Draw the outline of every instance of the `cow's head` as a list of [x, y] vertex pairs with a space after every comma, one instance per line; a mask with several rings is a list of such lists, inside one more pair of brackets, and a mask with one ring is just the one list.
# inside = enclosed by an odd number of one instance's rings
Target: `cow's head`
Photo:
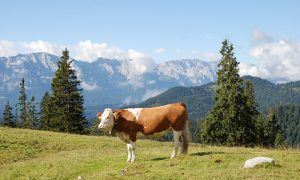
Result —
[[105, 109], [103, 113], [99, 113], [97, 114], [97, 118], [101, 121], [98, 127], [100, 129], [106, 129], [110, 131], [111, 131], [114, 125], [114, 115], [112, 109], [106, 108], [108, 109]]

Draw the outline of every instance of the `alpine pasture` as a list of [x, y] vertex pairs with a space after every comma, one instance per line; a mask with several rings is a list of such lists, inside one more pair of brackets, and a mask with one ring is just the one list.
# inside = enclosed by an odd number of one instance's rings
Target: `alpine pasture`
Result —
[[[0, 128], [0, 179], [76, 179], [80, 176], [84, 179], [195, 179], [296, 179], [300, 177], [300, 151], [293, 149], [276, 149], [232, 147], [205, 146], [200, 144], [190, 144], [188, 155], [181, 155], [174, 159], [169, 159], [174, 144], [170, 142], [161, 142], [139, 139], [137, 142], [137, 160], [133, 163], [126, 163], [127, 151], [124, 143], [116, 137], [108, 136], [88, 136], [20, 129]], [[243, 165], [246, 160], [258, 156], [266, 156], [275, 159], [275, 165], [261, 165], [252, 169], [243, 169]]]

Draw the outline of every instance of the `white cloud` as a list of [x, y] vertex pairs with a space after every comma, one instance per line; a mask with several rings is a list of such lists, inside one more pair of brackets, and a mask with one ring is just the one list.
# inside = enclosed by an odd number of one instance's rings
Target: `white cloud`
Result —
[[53, 44], [40, 40], [36, 41], [28, 42], [24, 42], [20, 43], [26, 53], [29, 52], [29, 53], [40, 52], [47, 52], [53, 54], [59, 55], [64, 47], [62, 46], [57, 45]]
[[0, 40], [0, 56], [8, 57], [9, 56], [14, 56], [18, 54], [19, 53], [26, 53], [43, 52], [47, 52], [53, 54], [59, 55], [64, 47], [65, 46], [61, 46], [53, 44], [40, 40], [28, 42], [15, 42], [3, 40]]
[[257, 45], [267, 43], [274, 41], [274, 39], [265, 33], [260, 31], [256, 29], [257, 30], [253, 30], [252, 33], [252, 43], [253, 45]]
[[162, 54], [161, 53], [165, 52], [165, 48], [158, 48], [154, 51], [158, 54]]
[[89, 40], [85, 41], [81, 41], [77, 44], [73, 46], [72, 50], [74, 51], [75, 57], [73, 58], [90, 62], [96, 61], [95, 60], [100, 57], [114, 59], [126, 59], [126, 52], [118, 48], [112, 47], [108, 47], [106, 43], [100, 43], [102, 44], [97, 43], [93, 43]]
[[239, 65], [239, 72], [240, 76], [249, 75], [255, 76], [258, 77], [266, 77], [270, 76], [268, 70], [266, 69], [264, 69], [258, 66], [253, 64], [250, 64], [242, 63], [242, 61]]
[[[154, 60], [150, 57], [143, 53], [132, 49], [125, 50], [118, 48], [114, 47], [110, 47], [105, 43], [94, 43], [89, 40], [85, 41], [81, 41], [77, 44], [68, 46], [75, 59], [84, 61], [88, 62], [92, 62], [96, 60], [101, 57], [111, 59], [128, 60], [129, 73], [137, 76], [146, 72], [152, 71], [155, 65]], [[13, 42], [4, 40], [0, 40], [0, 56], [12, 56], [18, 53], [46, 52], [57, 55], [60, 55], [62, 50], [67, 46], [58, 45], [47, 42], [41, 40], [28, 42]]]
[[129, 72], [126, 72], [132, 75], [139, 75], [153, 70], [154, 66], [154, 60], [150, 57], [141, 52], [131, 49], [130, 49], [126, 51], [119, 48], [111, 47], [110, 47], [105, 43], [100, 44], [96, 43], [92, 43], [89, 39], [88, 41], [82, 41], [73, 47], [73, 50], [75, 55], [75, 59], [91, 62], [95, 61], [96, 59], [100, 57], [113, 59], [128, 60], [128, 66]]
[[208, 60], [213, 61], [219, 61], [221, 58], [222, 57], [218, 54], [213, 53], [209, 52], [201, 52], [200, 55], [200, 59]]
[[84, 81], [82, 81], [81, 84], [82, 88], [87, 91], [92, 91], [100, 88], [95, 82], [91, 83], [90, 84]]
[[262, 77], [271, 79], [280, 78], [287, 79], [291, 81], [300, 80], [300, 43], [298, 42], [287, 41], [283, 40], [279, 40], [257, 45], [252, 48], [250, 52], [250, 55], [255, 58], [259, 61], [259, 66], [267, 73]]
[[146, 90], [146, 91], [143, 97], [142, 98], [143, 101], [155, 96], [159, 95], [160, 94], [166, 90], [162, 90], [154, 89], [152, 90]]
[[15, 43], [5, 40], [0, 40], [0, 56], [4, 56], [5, 57], [9, 56], [16, 55], [17, 51], [15, 45]]

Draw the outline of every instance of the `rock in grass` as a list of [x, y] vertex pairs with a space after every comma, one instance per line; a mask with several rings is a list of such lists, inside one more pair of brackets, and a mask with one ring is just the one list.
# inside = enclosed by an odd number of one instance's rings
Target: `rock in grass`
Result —
[[81, 176], [78, 176], [77, 180], [83, 180], [85, 179]]
[[252, 168], [259, 164], [267, 163], [274, 164], [274, 160], [272, 158], [264, 157], [256, 157], [245, 161], [244, 167], [242, 168]]

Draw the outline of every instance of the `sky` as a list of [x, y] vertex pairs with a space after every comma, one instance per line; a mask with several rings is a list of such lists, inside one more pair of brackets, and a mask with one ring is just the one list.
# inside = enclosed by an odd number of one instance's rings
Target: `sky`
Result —
[[234, 44], [236, 58], [241, 62], [241, 71], [245, 74], [267, 77], [287, 78], [291, 80], [300, 80], [300, 31], [300, 1], [294, 0], [254, 0], [250, 1], [230, 0], [223, 1], [219, 0], [153, 0], [149, 1], [133, 0], [108, 0], [104, 1], [86, 0], [82, 1], [70, 0], [50, 0], [46, 1], [30, 0], [23, 1], [17, 0], [0, 0], [0, 56], [11, 56], [20, 53], [26, 53], [44, 51], [58, 55], [64, 47], [68, 47], [73, 58], [92, 62], [99, 57], [118, 58], [147, 59], [159, 63], [167, 60], [187, 58], [194, 58], [212, 61], [220, 59], [219, 51], [222, 41], [226, 38]]

